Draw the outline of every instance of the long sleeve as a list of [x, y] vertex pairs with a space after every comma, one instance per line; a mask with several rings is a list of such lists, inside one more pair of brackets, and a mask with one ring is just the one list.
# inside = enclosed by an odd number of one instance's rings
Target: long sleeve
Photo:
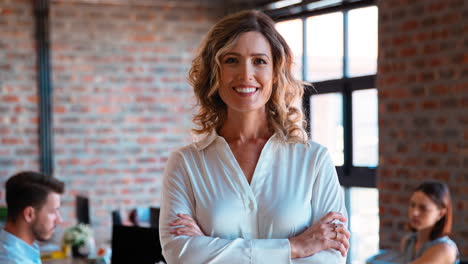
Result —
[[183, 155], [179, 152], [175, 152], [170, 157], [166, 166], [164, 175], [161, 206], [160, 217], [160, 238], [164, 257], [169, 264], [188, 263], [230, 263], [234, 264], [257, 263], [264, 263], [279, 264], [290, 263], [290, 247], [288, 239], [244, 239], [240, 238], [232, 239], [226, 239], [203, 236], [197, 237], [179, 236], [175, 236], [169, 233], [171, 228], [168, 224], [177, 218], [176, 214], [181, 213], [191, 215], [197, 222], [203, 220], [195, 218], [196, 200], [194, 194], [195, 189], [197, 185], [191, 184], [191, 178], [188, 172], [187, 163]]
[[[339, 212], [347, 218], [347, 214], [342, 190], [339, 183], [335, 167], [327, 150], [324, 150], [324, 152], [321, 156], [316, 165], [318, 168], [316, 179], [313, 187], [311, 203], [312, 212], [312, 218], [311, 222], [314, 223], [318, 221], [329, 212]], [[333, 249], [329, 249], [317, 253], [309, 257], [300, 259], [294, 259], [293, 263], [296, 264], [303, 263], [312, 264], [331, 263], [336, 264], [345, 263], [346, 259], [342, 257], [339, 251]]]

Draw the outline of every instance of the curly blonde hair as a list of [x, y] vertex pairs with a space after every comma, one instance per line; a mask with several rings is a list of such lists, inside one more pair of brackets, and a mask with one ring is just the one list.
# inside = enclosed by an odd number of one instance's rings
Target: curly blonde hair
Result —
[[301, 108], [293, 105], [300, 101], [304, 93], [304, 86], [302, 82], [295, 79], [292, 74], [293, 54], [283, 37], [276, 31], [274, 21], [264, 13], [252, 10], [239, 12], [226, 17], [213, 26], [203, 41], [197, 54], [192, 63], [189, 73], [189, 83], [193, 86], [199, 108], [198, 114], [193, 117], [193, 121], [198, 128], [193, 129], [194, 134], [203, 134], [208, 133], [215, 129], [219, 131], [227, 117], [227, 107], [218, 93], [221, 67], [220, 58], [236, 41], [241, 34], [252, 31], [261, 33], [268, 41], [272, 50], [274, 79], [271, 96], [266, 104], [267, 118], [271, 131], [276, 133], [286, 142], [296, 142], [305, 143], [307, 139], [307, 134], [304, 128], [305, 122]]

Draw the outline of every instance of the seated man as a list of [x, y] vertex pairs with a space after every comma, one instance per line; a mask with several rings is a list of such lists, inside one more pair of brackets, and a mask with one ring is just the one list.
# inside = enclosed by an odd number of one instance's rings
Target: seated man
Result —
[[59, 211], [60, 203], [60, 196], [64, 191], [64, 183], [54, 178], [35, 172], [28, 171], [19, 173], [11, 177], [5, 184], [6, 190], [6, 201], [8, 210], [6, 226], [0, 232], [0, 264], [33, 264], [41, 263], [39, 248], [35, 241], [45, 241], [51, 238], [57, 225], [61, 223], [62, 221]]

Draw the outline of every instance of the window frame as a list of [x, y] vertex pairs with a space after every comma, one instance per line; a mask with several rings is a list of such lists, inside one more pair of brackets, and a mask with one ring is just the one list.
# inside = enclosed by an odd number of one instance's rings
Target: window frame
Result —
[[[314, 16], [327, 14], [337, 12], [342, 12], [343, 16], [343, 66], [342, 70], [343, 74], [342, 78], [315, 82], [310, 82], [314, 85], [306, 85], [302, 102], [304, 114], [307, 121], [306, 129], [310, 133], [310, 97], [318, 94], [335, 93], [341, 93], [343, 97], [342, 118], [343, 122], [344, 162], [342, 166], [336, 166], [336, 168], [340, 183], [344, 187], [361, 187], [376, 188], [376, 177], [377, 167], [365, 167], [353, 165], [353, 130], [352, 93], [355, 91], [369, 89], [377, 89], [376, 84], [376, 74], [353, 77], [348, 76], [349, 55], [348, 48], [348, 15], [349, 11], [360, 8], [375, 6], [377, 7], [375, 0], [363, 0], [355, 2], [343, 1], [341, 4], [317, 10], [304, 11], [304, 3], [285, 8], [278, 10], [273, 10], [267, 13], [272, 16], [276, 23], [296, 19], [301, 19], [303, 32], [302, 69], [302, 79], [308, 82], [307, 77], [308, 66], [307, 57], [307, 18]], [[297, 10], [302, 7], [302, 11], [292, 15], [286, 11], [294, 8]]]

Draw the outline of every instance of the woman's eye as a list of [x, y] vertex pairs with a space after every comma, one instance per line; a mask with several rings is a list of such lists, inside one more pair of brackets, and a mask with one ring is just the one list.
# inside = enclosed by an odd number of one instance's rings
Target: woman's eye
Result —
[[258, 58], [257, 57], [254, 61], [255, 64], [267, 64], [267, 63], [264, 59]]
[[228, 64], [237, 62], [237, 59], [232, 57], [229, 57], [225, 59], [224, 62], [225, 63], [227, 63]]

